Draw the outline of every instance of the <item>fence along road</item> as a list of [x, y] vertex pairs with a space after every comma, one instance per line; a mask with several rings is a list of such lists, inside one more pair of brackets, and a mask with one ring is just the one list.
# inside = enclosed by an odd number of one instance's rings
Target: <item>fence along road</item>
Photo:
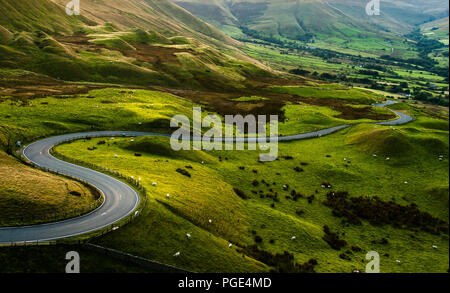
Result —
[[[124, 136], [132, 137], [143, 136], [161, 136], [170, 137], [170, 135], [144, 132], [120, 131], [100, 131], [98, 132], [76, 133], [47, 138], [31, 144], [23, 149], [23, 154], [26, 158], [37, 166], [79, 179], [92, 185], [101, 191], [104, 196], [104, 203], [94, 211], [82, 216], [75, 218], [53, 223], [32, 226], [0, 228], [0, 244], [4, 244], [25, 242], [48, 241], [72, 237], [95, 231], [109, 226], [132, 214], [139, 204], [140, 198], [137, 192], [128, 185], [108, 175], [60, 160], [50, 155], [50, 148], [67, 141], [89, 137], [101, 137]], [[281, 137], [279, 141], [289, 141], [305, 139], [323, 136], [353, 126], [351, 125], [340, 126], [303, 134]], [[393, 111], [400, 117], [396, 120], [372, 124], [385, 125], [398, 125], [407, 123], [414, 120], [411, 116], [399, 112]], [[389, 101], [386, 103], [373, 106], [382, 107], [396, 103]]]

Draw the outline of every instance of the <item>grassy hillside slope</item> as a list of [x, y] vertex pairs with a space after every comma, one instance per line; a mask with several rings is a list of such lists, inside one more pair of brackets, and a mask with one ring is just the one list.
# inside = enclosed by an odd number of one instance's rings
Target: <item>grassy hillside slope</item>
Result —
[[64, 10], [65, 1], [36, 0], [22, 2], [17, 6], [10, 0], [0, 0], [0, 66], [4, 69], [21, 69], [46, 75], [61, 80], [99, 82], [103, 83], [128, 84], [144, 86], [155, 85], [170, 87], [197, 88], [237, 88], [244, 87], [251, 81], [271, 75], [261, 64], [245, 55], [235, 47], [237, 42], [183, 9], [165, 0], [151, 1], [143, 1], [129, 0], [120, 2], [107, 0], [101, 2], [95, 1], [83, 1], [80, 16], [67, 16]]

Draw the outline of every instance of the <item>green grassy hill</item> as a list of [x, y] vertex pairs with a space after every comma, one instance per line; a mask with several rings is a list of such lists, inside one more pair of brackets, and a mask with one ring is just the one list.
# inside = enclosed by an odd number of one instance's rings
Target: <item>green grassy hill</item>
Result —
[[272, 76], [266, 68], [240, 51], [235, 46], [237, 42], [183, 9], [167, 1], [138, 1], [134, 0], [122, 1], [83, 1], [80, 16], [67, 16], [64, 9], [66, 1], [37, 0], [20, 2], [17, 6], [12, 0], [0, 0], [0, 65], [4, 70], [21, 69], [50, 76], [58, 80], [81, 81], [148, 86], [155, 85], [169, 87], [223, 89], [234, 89], [244, 87], [252, 80]]
[[174, 2], [190, 11], [204, 20], [220, 28], [225, 32], [237, 38], [241, 38], [246, 34], [257, 39], [263, 39], [267, 41], [280, 40], [300, 41], [312, 43], [321, 48], [346, 50], [355, 54], [360, 53], [380, 55], [386, 41], [390, 42], [395, 49], [404, 49], [402, 35], [412, 30], [414, 26], [441, 17], [448, 16], [448, 5], [442, 1], [435, 1], [431, 3], [422, 0], [412, 1], [383, 1], [380, 16], [367, 16], [365, 8], [368, 1], [358, 0], [300, 0], [296, 1], [280, 0], [272, 1], [252, 0], [218, 1], [194, 0], [173, 0]]

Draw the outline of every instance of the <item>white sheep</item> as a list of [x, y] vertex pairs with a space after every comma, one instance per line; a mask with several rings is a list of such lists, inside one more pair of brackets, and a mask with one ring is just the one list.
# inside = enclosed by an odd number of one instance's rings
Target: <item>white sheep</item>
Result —
[[153, 181], [152, 186], [156, 187], [154, 186], [157, 186], [157, 184], [158, 183], [154, 182]]
[[211, 224], [212, 222], [211, 218], [210, 220], [209, 218], [208, 223]]
[[400, 260], [396, 260], [396, 263], [399, 264], [402, 262]]
[[187, 233], [186, 236], [189, 240], [191, 238], [191, 234]]
[[170, 194], [166, 194], [166, 197], [169, 198], [170, 198]]
[[296, 238], [296, 236], [292, 236], [291, 239], [291, 240], [295, 240]]
[[431, 246], [434, 248], [432, 249], [437, 249], [439, 248], [435, 245]]
[[173, 256], [175, 257], [179, 257], [181, 253], [180, 252], [176, 252]]
[[113, 156], [116, 158], [118, 158], [118, 155], [116, 154]]
[[234, 245], [232, 243], [229, 243], [228, 248], [230, 248]]
[[389, 161], [391, 159], [388, 157], [387, 156], [386, 161]]

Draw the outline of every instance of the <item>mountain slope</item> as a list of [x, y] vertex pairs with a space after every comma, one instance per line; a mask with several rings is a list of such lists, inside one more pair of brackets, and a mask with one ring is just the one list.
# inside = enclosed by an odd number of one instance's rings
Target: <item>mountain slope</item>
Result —
[[259, 76], [271, 75], [261, 64], [245, 55], [236, 48], [237, 42], [185, 10], [165, 0], [126, 0], [122, 1], [106, 0], [85, 0], [81, 2], [81, 16], [67, 16], [64, 10], [66, 0], [38, 0], [22, 1], [18, 4], [12, 0], [0, 0], [0, 66], [13, 69], [24, 69], [63, 80], [120, 83], [139, 85], [158, 85], [172, 87], [195, 88], [238, 88], [246, 86], [246, 82]]
[[[426, 0], [400, 1], [395, 0], [381, 1], [381, 16], [370, 16], [366, 14], [367, 0], [275, 0], [271, 1], [259, 0], [218, 0], [214, 1], [202, 0], [172, 0], [177, 4], [187, 9], [204, 20], [213, 24], [234, 37], [240, 38], [244, 36], [243, 32], [253, 37], [266, 39], [277, 38], [281, 40], [293, 40], [305, 42], [316, 42], [316, 46], [326, 48], [346, 49], [378, 55], [383, 43], [388, 40], [398, 49], [407, 50], [402, 42], [404, 34], [408, 33], [417, 25], [438, 18], [448, 16], [448, 2], [441, 0], [424, 1]], [[366, 42], [366, 48], [362, 48]]]

